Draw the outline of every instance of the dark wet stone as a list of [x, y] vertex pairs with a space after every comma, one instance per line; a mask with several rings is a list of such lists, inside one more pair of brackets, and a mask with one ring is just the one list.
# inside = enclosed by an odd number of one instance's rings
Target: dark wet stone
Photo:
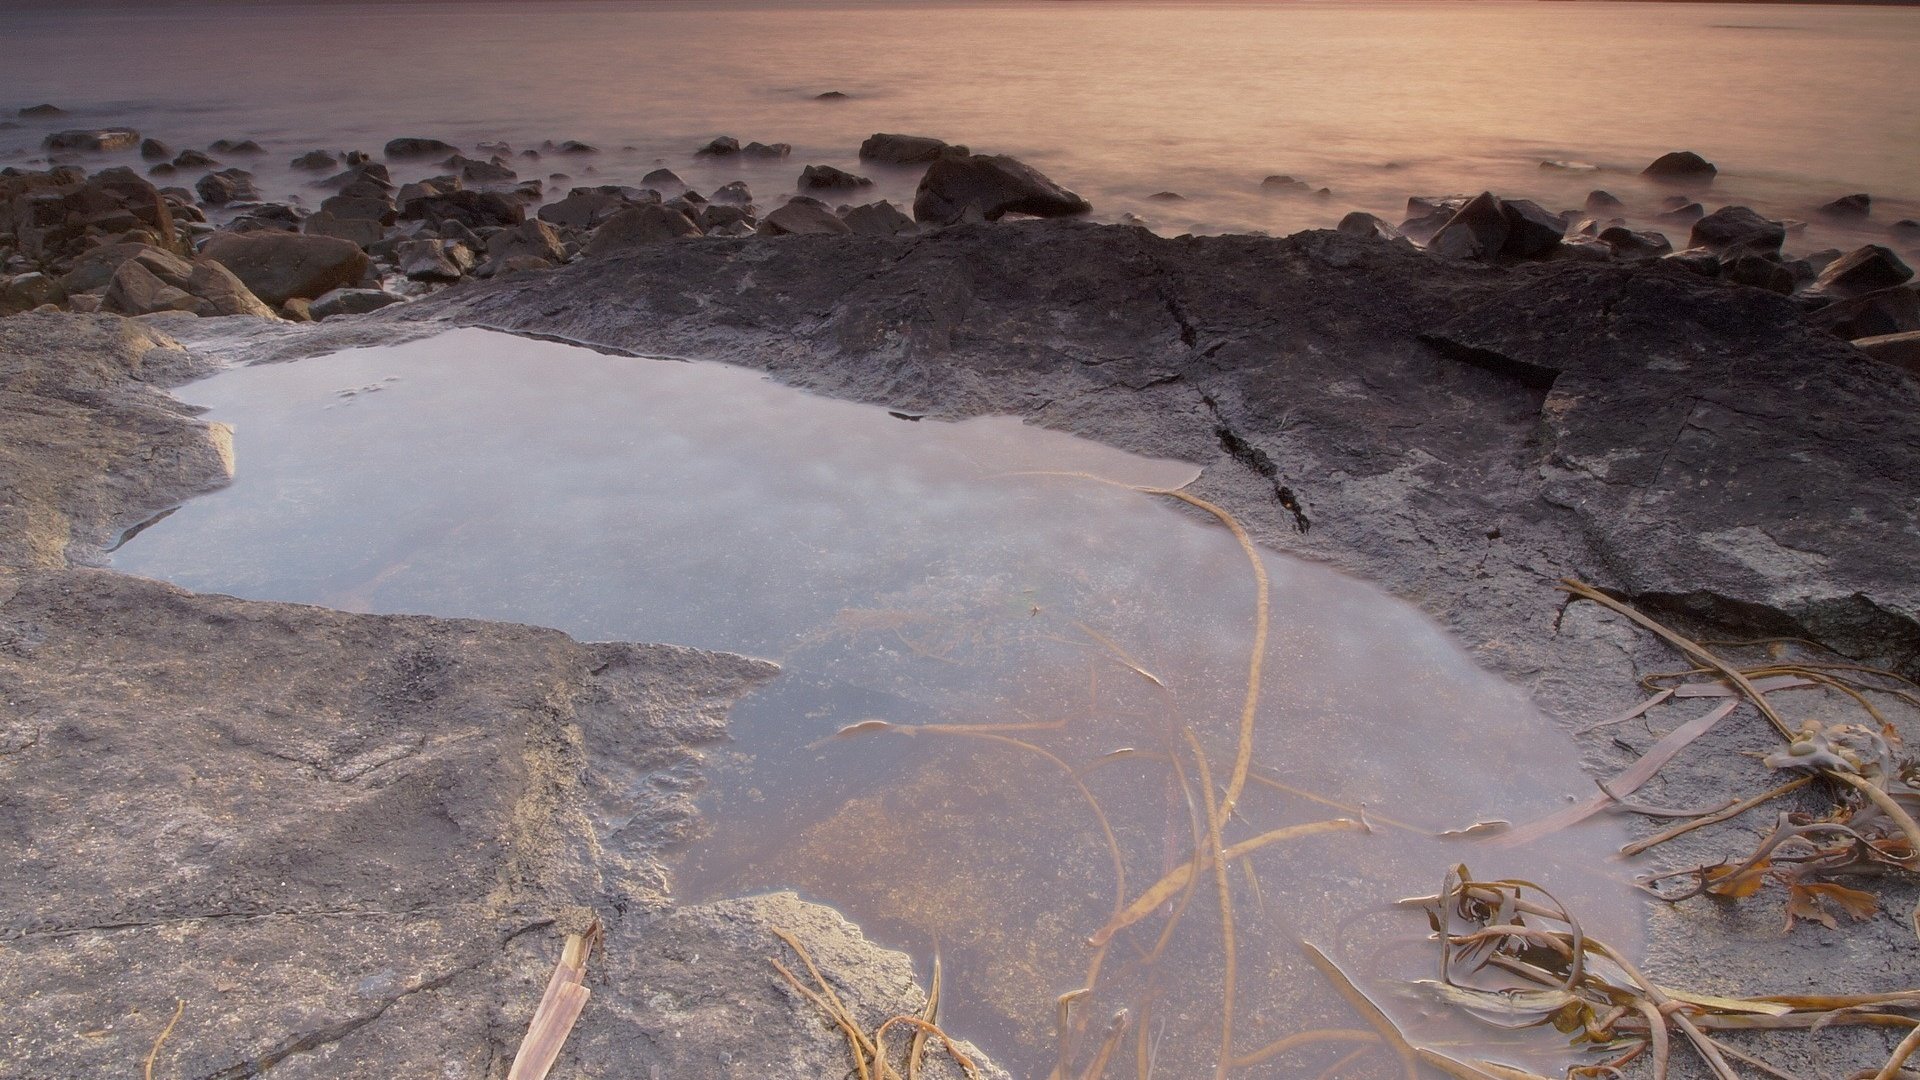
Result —
[[404, 137], [391, 140], [385, 144], [383, 150], [384, 156], [391, 159], [445, 158], [459, 152], [459, 148], [442, 140], [422, 137]]
[[1695, 184], [1710, 183], [1717, 174], [1717, 168], [1693, 151], [1675, 151], [1663, 155], [1651, 163], [1642, 171], [1642, 175], [1665, 182]]
[[943, 224], [959, 220], [971, 207], [991, 222], [1010, 212], [1043, 217], [1071, 216], [1088, 212], [1092, 206], [1083, 198], [1057, 184], [1037, 170], [1007, 155], [975, 155], [966, 157], [942, 157], [934, 161], [919, 183], [914, 204], [914, 218], [921, 223]]
[[343, 287], [332, 290], [313, 300], [309, 308], [312, 318], [317, 321], [340, 315], [364, 314], [395, 304], [404, 302], [404, 297], [380, 289]]
[[1490, 260], [1497, 257], [1506, 243], [1510, 227], [1499, 200], [1489, 192], [1484, 192], [1463, 204], [1431, 238], [1425, 246], [1430, 253], [1445, 258], [1468, 260]]
[[1338, 224], [1337, 231], [1349, 235], [1391, 241], [1404, 239], [1403, 234], [1384, 220], [1370, 213], [1359, 211], [1348, 213]]
[[685, 209], [680, 210], [697, 223], [704, 232], [711, 232], [737, 225], [744, 226], [750, 231], [757, 223], [757, 218], [749, 206], [730, 204], [707, 204], [692, 208], [692, 214]]
[[786, 159], [791, 153], [791, 145], [784, 143], [775, 143], [769, 144], [757, 142], [750, 142], [741, 148], [740, 154], [744, 157], [768, 160]]
[[536, 215], [539, 219], [558, 226], [576, 229], [591, 229], [599, 226], [616, 215], [634, 207], [641, 201], [618, 190], [575, 189], [564, 198], [540, 208]]
[[1610, 214], [1621, 209], [1624, 205], [1621, 200], [1604, 190], [1596, 189], [1588, 194], [1584, 203], [1584, 207], [1589, 213], [1600, 214]]
[[1838, 198], [1820, 207], [1819, 211], [1827, 216], [1844, 219], [1866, 219], [1871, 213], [1871, 196], [1866, 193], [1857, 193]]
[[584, 155], [600, 153], [599, 148], [585, 142], [574, 140], [567, 140], [553, 147], [554, 152], [565, 155]]
[[329, 213], [339, 218], [371, 220], [383, 225], [392, 225], [397, 217], [395, 204], [391, 199], [358, 197], [343, 194], [330, 197], [321, 202], [320, 211]]
[[100, 152], [127, 149], [138, 145], [142, 138], [139, 132], [130, 128], [73, 129], [50, 134], [42, 141], [43, 148], [52, 151], [85, 151]]
[[967, 147], [949, 144], [937, 138], [889, 133], [876, 133], [864, 140], [858, 152], [859, 160], [899, 165], [924, 164], [946, 157], [969, 157]]
[[804, 168], [800, 177], [798, 187], [804, 191], [850, 191], [873, 185], [871, 179], [830, 166], [822, 165], [812, 165]]
[[1560, 245], [1565, 229], [1565, 222], [1559, 215], [1549, 212], [1529, 199], [1500, 200], [1500, 208], [1508, 227], [1507, 236], [1499, 251], [1499, 257], [1507, 260], [1543, 258], [1549, 255]]
[[889, 201], [884, 200], [851, 208], [842, 216], [852, 233], [869, 236], [914, 233], [918, 227], [911, 217]]
[[750, 189], [745, 182], [736, 180], [728, 183], [715, 190], [710, 198], [711, 202], [741, 205], [750, 205], [753, 201]]
[[738, 140], [730, 136], [721, 136], [712, 140], [707, 144], [694, 152], [696, 157], [714, 157], [729, 156], [739, 153], [741, 148]]
[[472, 228], [515, 225], [526, 219], [525, 206], [517, 199], [504, 193], [457, 190], [400, 200], [399, 218], [404, 219], [454, 220]]
[[446, 161], [445, 166], [458, 172], [464, 182], [482, 184], [511, 182], [518, 179], [518, 174], [511, 168], [497, 161], [472, 159], [457, 154]]
[[208, 148], [212, 153], [235, 155], [252, 155], [264, 153], [264, 148], [257, 142], [250, 139], [237, 141], [225, 139], [219, 139], [210, 144]]
[[174, 156], [174, 151], [165, 143], [153, 138], [146, 138], [140, 144], [139, 151], [143, 160], [152, 161], [166, 161]]
[[1163, 190], [1148, 195], [1147, 198], [1151, 200], [1171, 202], [1176, 201], [1185, 201], [1185, 196], [1169, 190]]
[[660, 168], [649, 172], [640, 179], [640, 187], [654, 190], [664, 195], [676, 195], [689, 190], [686, 182], [670, 169]]
[[1872, 336], [1920, 330], [1920, 291], [1910, 284], [1882, 289], [1826, 304], [1807, 316], [1809, 322], [1848, 340]]
[[1660, 258], [1672, 252], [1671, 243], [1664, 234], [1658, 232], [1633, 230], [1623, 226], [1611, 226], [1601, 231], [1597, 238], [1611, 247], [1617, 257], [1630, 260]]
[[1673, 265], [1705, 278], [1717, 278], [1721, 270], [1721, 260], [1718, 254], [1707, 248], [1688, 248], [1662, 257], [1663, 262]]
[[67, 111], [49, 103], [44, 103], [37, 105], [18, 109], [17, 116], [24, 118], [47, 118], [65, 115]]
[[201, 202], [210, 206], [223, 206], [231, 203], [257, 200], [261, 196], [253, 181], [253, 173], [237, 168], [229, 168], [205, 175], [196, 182], [195, 189]]
[[698, 237], [702, 231], [683, 213], [660, 204], [643, 204], [614, 215], [596, 230], [583, 252], [587, 259], [599, 259], [623, 253], [632, 249], [684, 237]]
[[847, 234], [852, 231], [850, 226], [817, 200], [799, 195], [762, 218], [757, 227], [759, 233], [770, 236]]
[[173, 159], [172, 164], [179, 169], [210, 168], [217, 167], [221, 162], [200, 150], [188, 149], [182, 151]]
[[367, 255], [356, 243], [332, 237], [266, 232], [242, 234], [216, 232], [201, 249], [201, 256], [219, 261], [240, 278], [261, 300], [277, 306], [292, 297], [315, 298], [336, 287], [357, 285], [370, 264]]
[[1904, 284], [1913, 278], [1913, 270], [1891, 250], [1881, 245], [1865, 245], [1837, 259], [1823, 270], [1808, 292], [1816, 295], [1839, 298], [1851, 298]]
[[1705, 207], [1697, 202], [1686, 202], [1680, 205], [1663, 211], [1656, 216], [1660, 221], [1676, 225], [1690, 225], [1706, 217]]
[[1780, 222], [1767, 219], [1744, 206], [1725, 206], [1704, 217], [1694, 224], [1690, 234], [1688, 247], [1705, 247], [1721, 253], [1746, 253], [1778, 255], [1786, 234], [1785, 226]]
[[1307, 194], [1312, 190], [1309, 184], [1289, 175], [1278, 174], [1265, 177], [1261, 183], [1262, 191], [1271, 194]]
[[1795, 286], [1794, 275], [1787, 267], [1762, 255], [1749, 252], [1737, 252], [1730, 258], [1722, 258], [1721, 280], [1766, 290], [1783, 295], [1792, 293]]

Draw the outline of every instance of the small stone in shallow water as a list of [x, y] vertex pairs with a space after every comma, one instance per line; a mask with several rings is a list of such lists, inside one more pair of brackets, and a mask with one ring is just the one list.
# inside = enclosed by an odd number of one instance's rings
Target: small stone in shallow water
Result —
[[1643, 170], [1641, 175], [1664, 182], [1694, 184], [1711, 183], [1717, 174], [1717, 167], [1692, 151], [1675, 151], [1663, 155], [1651, 163]]

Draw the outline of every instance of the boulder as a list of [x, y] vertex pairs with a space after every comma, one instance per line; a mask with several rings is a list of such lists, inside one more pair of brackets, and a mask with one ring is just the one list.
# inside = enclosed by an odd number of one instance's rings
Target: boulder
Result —
[[1759, 254], [1741, 251], [1722, 259], [1721, 280], [1785, 295], [1792, 293], [1795, 286], [1792, 271], [1783, 265]]
[[559, 237], [550, 225], [537, 219], [531, 219], [494, 233], [488, 238], [486, 249], [490, 262], [502, 262], [511, 257], [524, 255], [540, 258], [555, 264], [567, 262], [566, 251]]
[[322, 150], [314, 150], [290, 160], [289, 166], [293, 168], [311, 171], [320, 171], [335, 168], [339, 163], [338, 159], [332, 154]]
[[47, 304], [60, 304], [66, 300], [67, 294], [60, 281], [45, 273], [34, 271], [0, 279], [0, 316], [17, 314]]
[[147, 249], [150, 245], [128, 242], [104, 245], [91, 249], [75, 260], [73, 265], [59, 280], [61, 288], [69, 295], [92, 292], [105, 288], [120, 264]]
[[1498, 256], [1507, 242], [1510, 226], [1499, 200], [1489, 192], [1483, 192], [1460, 207], [1425, 246], [1430, 253], [1446, 258], [1468, 260], [1490, 260]]
[[1623, 226], [1611, 226], [1601, 231], [1597, 238], [1612, 249], [1616, 257], [1631, 260], [1662, 258], [1673, 251], [1671, 243], [1664, 234], [1653, 231], [1636, 231]]
[[81, 151], [100, 152], [121, 150], [137, 146], [142, 140], [141, 133], [131, 128], [71, 129], [50, 134], [43, 139], [43, 148], [49, 151]]
[[1833, 218], [1860, 220], [1869, 217], [1871, 209], [1871, 196], [1865, 193], [1857, 193], [1838, 198], [1820, 207], [1819, 212]]
[[1656, 217], [1661, 221], [1676, 225], [1690, 225], [1702, 219], [1706, 214], [1704, 206], [1697, 202], [1688, 201], [1662, 211]]
[[1307, 194], [1312, 190], [1310, 185], [1289, 175], [1269, 175], [1262, 180], [1261, 191], [1270, 194]]
[[232, 203], [258, 200], [261, 195], [253, 182], [253, 174], [237, 168], [231, 168], [204, 175], [195, 185], [195, 190], [203, 204], [211, 206], [222, 206]]
[[313, 183], [314, 187], [332, 189], [344, 194], [353, 188], [373, 188], [383, 191], [391, 191], [394, 185], [389, 171], [384, 164], [373, 162], [349, 163], [350, 167], [339, 173]]
[[944, 157], [969, 157], [967, 147], [951, 145], [937, 138], [887, 133], [877, 133], [864, 140], [858, 152], [860, 160], [887, 164], [904, 165], [929, 163]]
[[599, 153], [599, 149], [591, 144], [575, 140], [567, 140], [549, 148], [560, 154], [569, 155], [583, 155]]
[[739, 153], [741, 148], [738, 140], [730, 136], [719, 136], [694, 152], [696, 157], [712, 157], [729, 156]]
[[383, 225], [391, 225], [396, 221], [397, 212], [393, 201], [383, 195], [379, 197], [368, 197], [345, 194], [332, 196], [322, 201], [319, 210], [337, 218], [371, 220]]
[[817, 200], [802, 196], [795, 198], [768, 214], [760, 222], [756, 230], [763, 236], [850, 234], [852, 228]]
[[695, 221], [705, 233], [711, 233], [718, 229], [729, 228], [736, 225], [745, 226], [750, 233], [757, 220], [751, 207], [728, 204], [706, 204], [693, 208], [673, 207]]
[[1721, 260], [1718, 254], [1707, 248], [1689, 248], [1661, 256], [1663, 262], [1680, 268], [1696, 275], [1710, 279], [1719, 277], [1721, 269]]
[[379, 289], [342, 287], [334, 289], [312, 300], [309, 309], [310, 317], [317, 321], [336, 316], [364, 314], [394, 304], [404, 302], [404, 297]]
[[17, 116], [24, 118], [50, 118], [65, 115], [67, 111], [49, 103], [44, 103], [37, 105], [18, 109]]
[[207, 154], [198, 150], [188, 149], [182, 151], [172, 160], [172, 164], [178, 169], [213, 168], [221, 164], [218, 160]]
[[1880, 245], [1865, 245], [1834, 261], [1823, 270], [1808, 291], [1809, 295], [1847, 299], [1901, 285], [1912, 279], [1913, 271], [1892, 250]]
[[1782, 222], [1769, 220], [1743, 206], [1725, 206], [1702, 218], [1692, 226], [1688, 247], [1704, 247], [1719, 253], [1750, 253], [1764, 255], [1778, 255], [1787, 232]]
[[847, 100], [851, 95], [835, 90], [819, 93], [814, 96], [814, 100], [819, 101], [836, 101]]
[[140, 254], [123, 262], [116, 270], [101, 300], [101, 311], [130, 316], [144, 315], [165, 311], [195, 312], [201, 302], [185, 289], [192, 275], [193, 267], [187, 261], [156, 249], [149, 248]]
[[1594, 214], [1610, 214], [1619, 210], [1624, 206], [1622, 201], [1605, 190], [1596, 189], [1590, 192], [1585, 199], [1584, 206], [1587, 212]]
[[1500, 200], [1500, 208], [1508, 227], [1506, 240], [1499, 250], [1499, 257], [1503, 259], [1530, 259], [1546, 257], [1561, 243], [1566, 224], [1560, 216], [1549, 212], [1531, 200]]
[[603, 258], [637, 246], [661, 242], [677, 238], [702, 235], [700, 228], [679, 211], [657, 204], [643, 204], [613, 216], [596, 230], [584, 251], [585, 257], [592, 259]]
[[757, 142], [750, 142], [741, 148], [740, 154], [744, 157], [773, 160], [785, 159], [791, 154], [791, 145], [784, 143], [776, 143], [768, 144]]
[[1005, 155], [942, 156], [931, 164], [918, 185], [913, 209], [916, 222], [942, 224], [960, 220], [972, 208], [988, 220], [997, 220], [1009, 212], [1050, 218], [1088, 213], [1092, 207], [1084, 198], [1060, 186], [1031, 166]]
[[892, 235], [917, 232], [917, 226], [911, 217], [889, 201], [883, 200], [850, 208], [842, 217], [851, 232], [857, 235]]
[[1337, 231], [1348, 235], [1371, 238], [1386, 241], [1404, 240], [1404, 236], [1400, 231], [1382, 219], [1370, 213], [1355, 210], [1343, 217], [1336, 227]]
[[139, 151], [143, 160], [152, 161], [166, 161], [174, 157], [174, 151], [165, 143], [153, 138], [146, 138], [140, 144]]
[[459, 153], [459, 148], [442, 140], [420, 137], [403, 137], [391, 140], [385, 144], [383, 151], [386, 158], [394, 160], [429, 158], [444, 158]]
[[445, 166], [454, 171], [467, 183], [485, 184], [510, 182], [518, 179], [517, 171], [496, 160], [477, 160], [455, 154], [445, 162]]
[[294, 297], [315, 298], [334, 288], [357, 284], [370, 266], [368, 256], [357, 244], [335, 237], [281, 233], [217, 233], [201, 248], [201, 257], [221, 262], [264, 302], [274, 306]]
[[753, 200], [749, 187], [744, 181], [737, 180], [718, 187], [708, 201], [716, 203], [725, 203], [743, 206], [751, 205]]
[[264, 153], [264, 148], [257, 142], [251, 139], [239, 140], [223, 139], [216, 140], [209, 145], [208, 149], [214, 153], [252, 155]]
[[401, 206], [418, 199], [447, 195], [464, 189], [464, 182], [456, 175], [444, 175], [410, 182], [401, 186], [393, 197], [397, 204]]
[[589, 229], [597, 227], [614, 216], [638, 204], [638, 200], [633, 199], [616, 189], [575, 189], [565, 198], [541, 207], [537, 213], [538, 219], [562, 227], [578, 229]]
[[1693, 151], [1674, 151], [1663, 155], [1652, 162], [1643, 170], [1641, 175], [1663, 182], [1694, 185], [1711, 183], [1717, 174], [1717, 168]]
[[1847, 340], [1920, 330], [1920, 292], [1911, 286], [1897, 286], [1826, 304], [1807, 317], [1807, 321]]
[[1902, 219], [1894, 222], [1888, 227], [1889, 234], [1898, 242], [1905, 244], [1913, 244], [1920, 241], [1920, 222], [1913, 219]]
[[450, 258], [446, 249], [449, 242], [438, 239], [420, 239], [401, 242], [396, 248], [395, 258], [399, 271], [410, 280], [431, 283], [447, 283], [458, 281], [463, 275], [461, 268]]
[[1608, 262], [1615, 258], [1611, 247], [1592, 236], [1576, 235], [1563, 239], [1547, 257], [1553, 261]]
[[664, 195], [676, 195], [686, 192], [690, 186], [670, 169], [660, 168], [651, 171], [641, 178], [640, 187], [654, 190]]
[[873, 181], [866, 177], [850, 173], [832, 166], [812, 165], [804, 168], [799, 181], [799, 188], [804, 191], [828, 191], [841, 192], [857, 190], [862, 187], [872, 186]]
[[1854, 346], [1876, 360], [1902, 368], [1916, 376], [1920, 376], [1920, 330], [1874, 336], [1854, 340]]
[[308, 235], [337, 238], [348, 241], [362, 248], [367, 248], [379, 242], [385, 236], [385, 228], [378, 219], [355, 217], [340, 217], [326, 210], [322, 210], [310, 215], [301, 222], [300, 231]]
[[399, 217], [405, 219], [453, 220], [472, 228], [515, 225], [527, 219], [524, 206], [512, 196], [500, 193], [459, 190], [436, 195], [428, 195], [402, 200]]
[[274, 311], [254, 294], [239, 278], [223, 265], [213, 260], [200, 260], [195, 264], [186, 290], [201, 301], [195, 311], [202, 316], [250, 315], [268, 319], [276, 318]]

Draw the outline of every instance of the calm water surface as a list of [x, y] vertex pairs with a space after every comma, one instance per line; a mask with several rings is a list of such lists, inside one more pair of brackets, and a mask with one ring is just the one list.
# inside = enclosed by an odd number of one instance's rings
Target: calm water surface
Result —
[[[1862, 229], [1815, 220], [1796, 250], [1882, 239], [1891, 220], [1920, 215], [1920, 116], [1908, 92], [1920, 40], [1920, 9], [1783, 5], [1454, 2], [851, 4], [571, 2], [541, 3], [0, 4], [5, 26], [0, 108], [55, 101], [76, 115], [0, 132], [0, 163], [32, 161], [45, 129], [82, 123], [129, 123], [178, 147], [252, 136], [269, 148], [258, 169], [275, 193], [319, 200], [283, 163], [308, 148], [376, 147], [395, 135], [427, 134], [461, 144], [585, 139], [608, 151], [596, 158], [517, 163], [522, 177], [549, 178], [557, 196], [574, 183], [629, 182], [665, 164], [702, 189], [745, 177], [764, 202], [792, 190], [804, 163], [858, 167], [855, 148], [872, 131], [916, 132], [1022, 157], [1093, 200], [1101, 219], [1137, 212], [1161, 231], [1282, 231], [1329, 226], [1353, 208], [1400, 220], [1406, 196], [1490, 189], [1565, 209], [1599, 186], [1624, 198], [1635, 221], [1651, 221], [1662, 195], [1634, 175], [1657, 154], [1690, 147], [1724, 170], [1707, 203], [1744, 202], [1773, 215], [1807, 219], [1813, 207], [1852, 191], [1875, 196], [1875, 219]], [[699, 165], [690, 151], [720, 133], [795, 146], [787, 163]], [[1332, 189], [1328, 199], [1261, 195], [1260, 179], [1279, 172]], [[872, 169], [876, 195], [909, 201], [918, 171]], [[1542, 172], [1543, 159], [1596, 164], [1600, 172]], [[830, 89], [851, 95], [838, 103], [813, 100]]]
[[[414, 343], [226, 372], [180, 392], [235, 429], [236, 481], [137, 534], [113, 556], [115, 567], [203, 590], [364, 610], [498, 618], [557, 626], [583, 638], [681, 642], [778, 659], [784, 673], [735, 709], [731, 740], [710, 750], [705, 832], [679, 858], [676, 888], [688, 900], [788, 887], [844, 909], [879, 939], [946, 962], [948, 1022], [1023, 1076], [1046, 1076], [1061, 1052], [1052, 1030], [1056, 998], [1088, 982], [1089, 934], [1195, 849], [1191, 799], [1203, 791], [1189, 730], [1223, 789], [1237, 750], [1258, 592], [1248, 556], [1215, 518], [1115, 484], [1181, 485], [1197, 471], [1005, 421], [907, 422], [876, 408], [815, 398], [732, 367], [607, 357], [568, 346], [467, 329]], [[1339, 573], [1266, 552], [1273, 615], [1258, 700], [1251, 781], [1225, 834], [1230, 844], [1285, 826], [1346, 817], [1369, 825], [1278, 843], [1236, 864], [1232, 887], [1239, 964], [1236, 1047], [1243, 1053], [1301, 1029], [1357, 1025], [1298, 949], [1303, 939], [1325, 948], [1419, 1038], [1552, 1067], [1564, 1053], [1552, 1033], [1500, 1042], [1407, 987], [1435, 969], [1423, 918], [1388, 903], [1435, 889], [1447, 866], [1548, 881], [1597, 934], [1632, 947], [1639, 905], [1605, 857], [1621, 837], [1608, 821], [1560, 834], [1530, 850], [1494, 848], [1433, 835], [1490, 819], [1531, 820], [1589, 792], [1569, 746], [1516, 689], [1487, 674], [1419, 612]], [[1083, 1068], [1110, 1017], [1123, 1008], [1148, 1041], [1127, 1043], [1111, 1074], [1132, 1076], [1143, 1045], [1164, 1077], [1210, 1073], [1222, 1012], [1221, 925], [1212, 881], [1194, 895], [1161, 957], [1148, 960], [1169, 907], [1116, 937], [1081, 1012], [1090, 1026], [1066, 1056]], [[1275, 1075], [1313, 1075], [1351, 1047], [1318, 1045], [1277, 1061]], [[1390, 1054], [1341, 1075], [1398, 1074]], [[635, 772], [636, 799], [656, 778]], [[835, 738], [844, 727], [891, 728]]]

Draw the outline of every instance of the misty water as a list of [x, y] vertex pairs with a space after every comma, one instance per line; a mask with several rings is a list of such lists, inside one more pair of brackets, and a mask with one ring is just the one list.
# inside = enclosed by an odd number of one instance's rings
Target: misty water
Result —
[[[847, 912], [878, 939], [945, 965], [946, 1023], [1022, 1076], [1044, 1076], [1056, 1062], [1055, 999], [1087, 981], [1091, 935], [1127, 900], [1192, 855], [1198, 745], [1222, 789], [1237, 751], [1259, 592], [1249, 555], [1220, 521], [1192, 505], [1138, 490], [1187, 484], [1195, 466], [1140, 457], [1003, 418], [948, 424], [812, 396], [725, 365], [619, 357], [480, 330], [223, 373], [177, 391], [234, 430], [235, 481], [129, 536], [112, 565], [198, 590], [367, 611], [483, 617], [556, 626], [581, 638], [673, 642], [776, 659], [784, 671], [733, 710], [731, 739], [708, 748], [701, 834], [672, 857], [682, 900], [788, 887]], [[1488, 673], [1416, 609], [1329, 569], [1262, 551], [1272, 599], [1248, 785], [1225, 835], [1229, 844], [1284, 826], [1340, 818], [1367, 824], [1275, 844], [1237, 863], [1231, 883], [1240, 957], [1235, 1045], [1243, 1053], [1297, 1030], [1362, 1026], [1301, 956], [1301, 940], [1321, 946], [1419, 1039], [1550, 1067], [1566, 1054], [1553, 1032], [1494, 1037], [1408, 986], [1435, 969], [1424, 919], [1389, 902], [1435, 889], [1450, 865], [1545, 881], [1600, 935], [1632, 949], [1637, 906], [1608, 854], [1621, 836], [1601, 820], [1520, 849], [1435, 835], [1491, 820], [1530, 821], [1590, 793], [1569, 744], [1520, 692]], [[1118, 934], [1080, 1011], [1090, 1025], [1067, 1056], [1083, 1068], [1110, 1017], [1123, 1008], [1145, 1034], [1113, 1060], [1114, 1075], [1134, 1075], [1137, 1046], [1168, 1076], [1204, 1074], [1218, 1045], [1222, 993], [1219, 913], [1210, 888], [1197, 890], [1163, 956], [1147, 962], [1168, 910]], [[1352, 1048], [1330, 1043], [1273, 1060], [1274, 1075], [1312, 1075]], [[1381, 1052], [1337, 1075], [1397, 1075], [1398, 1061]]]
[[[920, 170], [860, 165], [857, 145], [876, 130], [925, 134], [1024, 159], [1091, 199], [1101, 221], [1137, 213], [1163, 234], [1329, 227], [1356, 208], [1399, 222], [1408, 196], [1489, 190], [1564, 210], [1602, 187], [1626, 201], [1625, 216], [1684, 241], [1686, 226], [1658, 221], [1666, 193], [1636, 176], [1659, 153], [1692, 148], [1723, 169], [1705, 204], [1739, 203], [1811, 225], [1788, 242], [1794, 253], [1886, 241], [1890, 221], [1920, 216], [1920, 112], [1910, 105], [1911, 62], [1920, 52], [1920, 8], [1652, 3], [1385, 2], [1209, 3], [801, 3], [797, 2], [498, 1], [402, 3], [1, 4], [7, 62], [0, 64], [0, 116], [48, 100], [72, 114], [0, 130], [0, 165], [39, 163], [45, 132], [79, 125], [128, 124], [179, 149], [254, 137], [268, 152], [228, 162], [258, 172], [267, 195], [316, 205], [324, 195], [286, 162], [312, 148], [375, 150], [395, 135], [441, 137], [468, 150], [502, 139], [520, 151], [552, 140], [585, 139], [602, 154], [513, 161], [555, 199], [573, 185], [629, 183], [665, 165], [702, 191], [745, 178], [765, 207], [793, 191], [803, 164], [832, 164], [868, 174], [877, 184], [856, 197], [910, 203]], [[698, 161], [691, 152], [717, 135], [794, 145], [786, 162]], [[1813, 208], [1853, 191], [1874, 196], [1874, 218], [1857, 226], [1820, 219]], [[1267, 174], [1291, 174], [1329, 197], [1263, 195]], [[86, 164], [141, 163], [132, 152], [85, 157]], [[398, 169], [398, 180], [441, 171], [422, 162]], [[1541, 170], [1542, 160], [1579, 163], [1580, 171]], [[165, 181], [192, 187], [198, 169]]]

